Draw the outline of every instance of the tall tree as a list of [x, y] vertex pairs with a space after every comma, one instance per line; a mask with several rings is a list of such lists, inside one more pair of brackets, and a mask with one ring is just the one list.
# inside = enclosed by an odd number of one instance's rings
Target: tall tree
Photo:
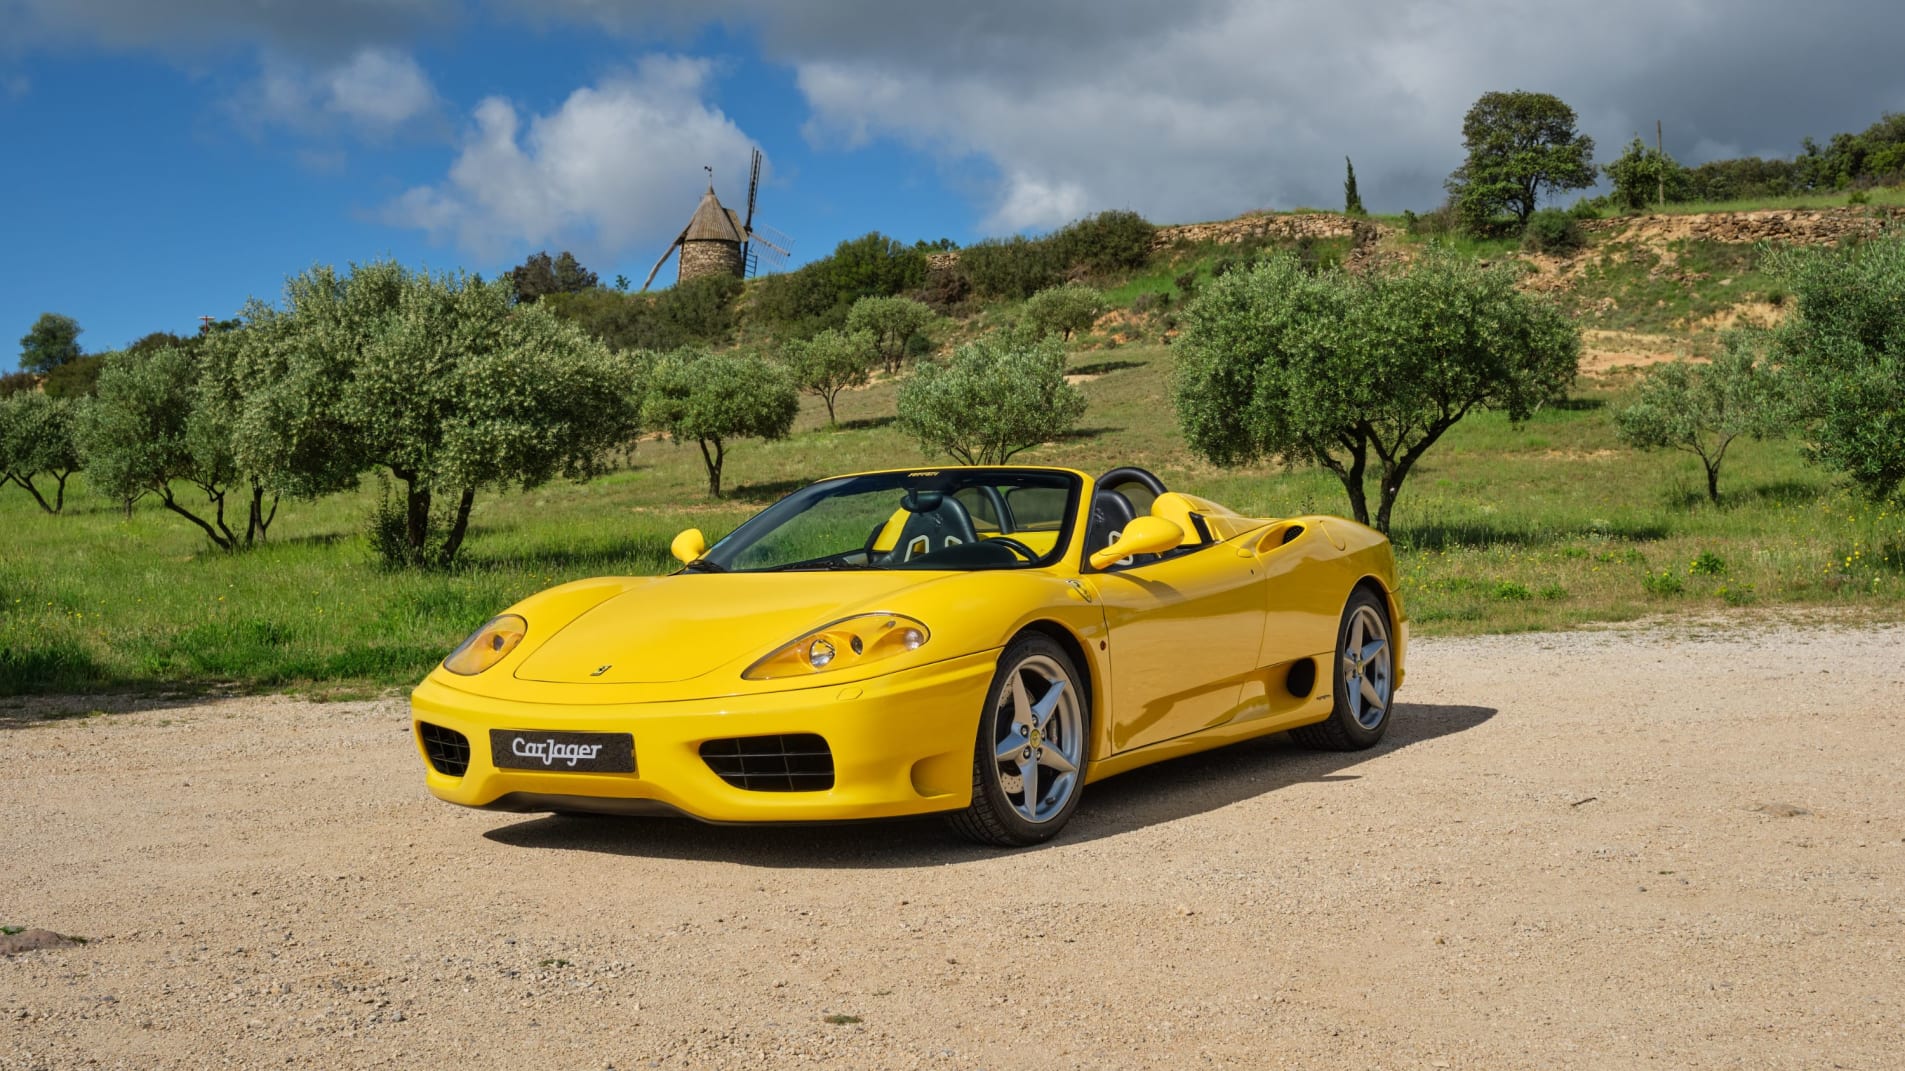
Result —
[[81, 350], [76, 340], [83, 330], [74, 318], [60, 314], [49, 312], [42, 314], [20, 340], [21, 350], [20, 367], [31, 372], [46, 373], [81, 356]]
[[[1356, 278], [1336, 270], [1308, 276], [1294, 256], [1278, 255], [1248, 271], [1234, 271], [1211, 281], [1183, 314], [1175, 395], [1179, 419], [1194, 452], [1219, 465], [1243, 464], [1265, 457], [1323, 466], [1343, 482], [1355, 518], [1387, 532], [1395, 502], [1407, 476], [1447, 430], [1476, 409], [1497, 409], [1516, 422], [1565, 391], [1578, 369], [1579, 331], [1557, 308], [1516, 290], [1514, 274], [1437, 250], [1407, 269], [1393, 268]], [[1365, 484], [1372, 465], [1379, 480], [1373, 517]]]
[[1506, 210], [1514, 216], [1517, 233], [1535, 210], [1540, 194], [1591, 187], [1596, 181], [1592, 139], [1576, 130], [1577, 117], [1573, 109], [1552, 94], [1518, 91], [1485, 93], [1468, 111], [1462, 124], [1466, 161], [1446, 182], [1464, 225], [1472, 231], [1486, 230], [1499, 213]]
[[1346, 176], [1344, 185], [1345, 195], [1345, 214], [1353, 216], [1362, 216], [1367, 214], [1359, 193], [1352, 160], [1346, 156]]

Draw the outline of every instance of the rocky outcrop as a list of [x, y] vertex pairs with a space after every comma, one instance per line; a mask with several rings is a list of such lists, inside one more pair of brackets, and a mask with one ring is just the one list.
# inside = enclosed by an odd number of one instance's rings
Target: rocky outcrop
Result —
[[1788, 209], [1692, 214], [1664, 214], [1583, 221], [1581, 229], [1609, 242], [1667, 242], [1681, 240], [1701, 240], [1735, 243], [1770, 241], [1797, 244], [1831, 244], [1850, 237], [1867, 238], [1884, 233], [1905, 233], [1905, 209], [1886, 206], [1852, 206], [1820, 210]]
[[1236, 244], [1252, 240], [1296, 241], [1304, 238], [1319, 239], [1353, 238], [1359, 224], [1366, 229], [1374, 228], [1378, 238], [1393, 230], [1386, 225], [1337, 213], [1302, 212], [1285, 214], [1253, 213], [1229, 220], [1159, 227], [1153, 240], [1153, 252], [1161, 251], [1180, 244]]

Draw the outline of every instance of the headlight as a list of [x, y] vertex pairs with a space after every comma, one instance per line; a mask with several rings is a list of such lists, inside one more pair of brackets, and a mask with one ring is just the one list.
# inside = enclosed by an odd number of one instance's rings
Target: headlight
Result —
[[444, 668], [453, 673], [468, 676], [479, 674], [498, 663], [512, 651], [525, 637], [527, 626], [525, 619], [517, 615], [508, 614], [497, 617], [486, 623], [453, 651], [443, 662]]
[[864, 614], [838, 621], [800, 637], [752, 665], [742, 675], [747, 680], [769, 680], [858, 667], [873, 661], [915, 650], [927, 642], [931, 634], [923, 623], [903, 615], [889, 614]]

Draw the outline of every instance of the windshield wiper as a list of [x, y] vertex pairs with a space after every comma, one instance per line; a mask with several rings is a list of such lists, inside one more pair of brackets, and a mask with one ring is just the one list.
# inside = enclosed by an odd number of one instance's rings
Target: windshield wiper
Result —
[[724, 573], [728, 571], [726, 568], [706, 558], [699, 558], [685, 564], [682, 571], [714, 573]]
[[857, 570], [869, 568], [865, 565], [847, 562], [839, 559], [798, 562], [775, 567], [764, 571], [826, 571]]

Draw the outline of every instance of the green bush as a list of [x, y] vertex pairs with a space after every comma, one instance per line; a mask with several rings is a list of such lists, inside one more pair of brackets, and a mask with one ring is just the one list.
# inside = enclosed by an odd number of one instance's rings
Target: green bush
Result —
[[1684, 590], [1684, 583], [1679, 575], [1670, 569], [1655, 573], [1648, 573], [1642, 577], [1642, 586], [1647, 593], [1659, 597], [1670, 597], [1680, 595]]
[[1726, 573], [1727, 567], [1723, 558], [1711, 551], [1703, 551], [1689, 563], [1688, 575], [1711, 576], [1720, 576]]
[[1089, 329], [1107, 307], [1103, 292], [1084, 284], [1073, 282], [1041, 291], [1026, 301], [1024, 313], [1027, 322], [1041, 335], [1058, 335], [1068, 342], [1075, 333]]
[[1537, 211], [1529, 217], [1522, 239], [1522, 248], [1527, 251], [1552, 254], [1573, 253], [1584, 245], [1584, 239], [1576, 218], [1568, 212], [1553, 208], [1546, 208]]
[[1036, 240], [1014, 235], [1011, 239], [988, 239], [965, 248], [961, 253], [961, 263], [976, 293], [982, 297], [1013, 300], [1022, 300], [1057, 283], [1061, 278], [1063, 266], [1050, 240]]
[[1070, 429], [1085, 411], [1084, 395], [1065, 380], [1065, 348], [1056, 338], [1033, 339], [1017, 331], [986, 336], [958, 348], [945, 364], [924, 363], [903, 383], [898, 396], [899, 424], [918, 438], [924, 451], [946, 453], [965, 464], [1002, 464], [1016, 454]]
[[1112, 210], [1079, 220], [1061, 229], [1050, 239], [1058, 261], [1063, 268], [1081, 268], [1094, 275], [1107, 275], [1138, 270], [1148, 263], [1157, 228], [1134, 211]]

